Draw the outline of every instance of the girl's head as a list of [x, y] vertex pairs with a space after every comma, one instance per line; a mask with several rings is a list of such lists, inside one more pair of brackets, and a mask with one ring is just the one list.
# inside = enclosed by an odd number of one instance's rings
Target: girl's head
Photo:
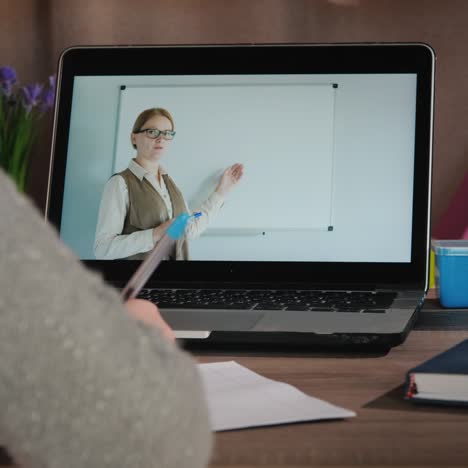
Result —
[[152, 161], [156, 161], [160, 159], [165, 152], [168, 145], [175, 135], [173, 118], [168, 110], [161, 108], [153, 108], [145, 110], [139, 114], [132, 128], [131, 139], [132, 146], [137, 150], [137, 156]]

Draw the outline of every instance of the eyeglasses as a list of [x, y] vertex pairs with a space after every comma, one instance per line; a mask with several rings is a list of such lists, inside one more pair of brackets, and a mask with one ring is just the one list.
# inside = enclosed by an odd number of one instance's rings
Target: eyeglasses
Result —
[[166, 140], [172, 140], [174, 137], [176, 133], [175, 131], [167, 130], [162, 131], [158, 129], [154, 128], [150, 128], [146, 129], [142, 129], [139, 131], [133, 133], [146, 133], [146, 136], [152, 139], [156, 139], [161, 135]]

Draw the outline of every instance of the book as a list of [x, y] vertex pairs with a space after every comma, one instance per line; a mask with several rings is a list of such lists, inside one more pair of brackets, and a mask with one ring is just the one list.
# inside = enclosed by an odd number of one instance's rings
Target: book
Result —
[[451, 405], [468, 405], [468, 339], [467, 339], [407, 372], [405, 397], [412, 401], [420, 403], [429, 403]]

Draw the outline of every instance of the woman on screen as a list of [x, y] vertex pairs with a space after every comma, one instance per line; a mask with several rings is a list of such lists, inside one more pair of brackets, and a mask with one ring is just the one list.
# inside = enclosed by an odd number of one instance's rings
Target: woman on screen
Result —
[[[130, 138], [133, 147], [137, 152], [135, 158], [131, 160], [127, 169], [111, 177], [105, 185], [99, 211], [94, 247], [94, 252], [97, 259], [143, 259], [160, 239], [173, 219], [183, 212], [190, 213], [182, 194], [174, 182], [161, 165], [161, 160], [168, 149], [176, 132], [173, 118], [167, 110], [162, 108], [151, 108], [142, 112], [135, 121]], [[215, 190], [202, 205], [199, 210], [204, 214], [193, 220], [188, 226], [185, 238], [178, 242], [171, 258], [178, 260], [185, 260], [189, 259], [187, 240], [199, 236], [208, 226], [223, 204], [225, 198], [232, 188], [237, 185], [243, 174], [243, 164], [234, 164], [224, 171]]]

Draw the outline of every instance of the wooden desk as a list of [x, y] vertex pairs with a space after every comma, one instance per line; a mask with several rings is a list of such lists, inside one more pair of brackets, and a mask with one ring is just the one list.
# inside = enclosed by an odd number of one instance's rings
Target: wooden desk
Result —
[[264, 376], [290, 383], [306, 393], [357, 412], [357, 418], [341, 421], [317, 422], [217, 433], [211, 468], [229, 467], [234, 468], [272, 467], [347, 466], [365, 465], [370, 466], [400, 465], [411, 466], [468, 466], [468, 408], [416, 406], [402, 399], [402, 384], [408, 369], [468, 337], [468, 330], [414, 330], [403, 345], [393, 349], [387, 355], [314, 353], [308, 354], [246, 355], [198, 355], [199, 362], [212, 362], [232, 359]]
[[215, 446], [211, 467], [240, 467], [244, 468], [286, 466], [290, 467], [319, 466], [394, 465], [417, 466], [468, 466], [468, 408], [417, 406], [403, 399], [402, 384], [408, 369], [468, 337], [468, 331], [422, 331], [414, 330], [403, 345], [393, 349], [387, 355], [341, 354], [323, 354], [262, 356], [244, 355], [205, 355], [197, 357], [200, 362], [212, 362], [232, 359], [264, 376], [290, 383], [306, 393], [357, 412], [357, 417], [350, 420], [306, 423], [218, 433]]

